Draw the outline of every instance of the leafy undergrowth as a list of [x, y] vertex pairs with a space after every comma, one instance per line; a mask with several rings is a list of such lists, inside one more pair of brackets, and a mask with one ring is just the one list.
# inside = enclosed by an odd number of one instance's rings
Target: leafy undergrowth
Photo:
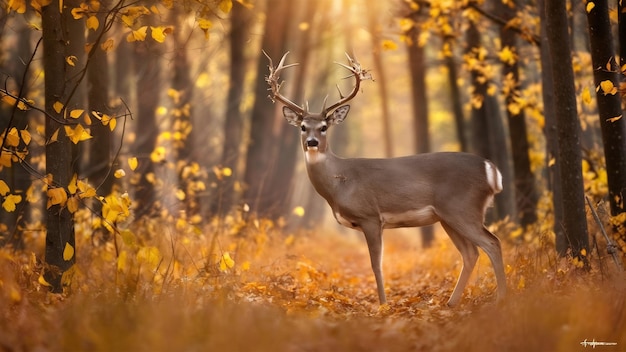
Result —
[[240, 218], [229, 217], [200, 228], [182, 219], [139, 221], [114, 237], [77, 226], [77, 265], [65, 278], [67, 285], [65, 294], [50, 294], [39, 278], [43, 269], [40, 255], [43, 251], [42, 234], [32, 233], [25, 251], [16, 253], [0, 249], [0, 350], [7, 351], [371, 351], [457, 350], [474, 351], [529, 350], [568, 351], [584, 349], [583, 340], [617, 343], [617, 345], [595, 347], [609, 352], [626, 350], [625, 278], [607, 258], [592, 257], [592, 269], [584, 272], [567, 260], [555, 258], [550, 244], [537, 241], [516, 245], [504, 242], [509, 294], [502, 304], [494, 304], [495, 279], [486, 255], [482, 254], [459, 307], [450, 308], [445, 305], [461, 268], [461, 257], [446, 236], [439, 233], [434, 247], [422, 250], [416, 230], [387, 232], [384, 267], [389, 304], [379, 308], [365, 242], [356, 232], [339, 233], [336, 226], [312, 232], [291, 232], [268, 221], [244, 221]]

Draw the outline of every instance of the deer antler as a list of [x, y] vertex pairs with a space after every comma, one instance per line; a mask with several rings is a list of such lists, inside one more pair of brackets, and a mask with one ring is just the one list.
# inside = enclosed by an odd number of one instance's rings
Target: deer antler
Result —
[[360, 88], [360, 84], [362, 80], [368, 80], [372, 79], [371, 74], [366, 70], [362, 68], [359, 62], [352, 58], [345, 52], [346, 57], [350, 66], [338, 62], [334, 62], [348, 70], [353, 74], [343, 79], [345, 79], [354, 76], [355, 80], [355, 84], [351, 92], [346, 96], [344, 96], [338, 86], [337, 87], [341, 99], [326, 109], [325, 105], [322, 112], [325, 114], [333, 110], [349, 101], [355, 97], [358, 92]]
[[274, 67], [272, 60], [268, 54], [264, 50], [263, 53], [269, 60], [269, 73], [265, 79], [269, 86], [271, 93], [268, 97], [273, 101], [271, 102], [279, 101], [287, 106], [299, 114], [302, 115], [305, 111], [302, 107], [293, 102], [284, 96], [279, 92], [283, 82], [279, 82], [280, 76], [281, 71], [287, 68], [298, 65], [297, 63], [292, 64], [285, 66], [284, 63], [289, 52], [286, 52], [282, 57], [278, 65], [279, 66]]

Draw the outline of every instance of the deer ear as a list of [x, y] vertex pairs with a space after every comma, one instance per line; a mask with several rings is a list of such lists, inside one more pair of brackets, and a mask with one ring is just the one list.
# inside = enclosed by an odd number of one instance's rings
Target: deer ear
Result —
[[290, 108], [286, 106], [283, 106], [283, 114], [286, 119], [288, 123], [294, 126], [300, 126], [301, 123], [303, 119], [303, 117]]
[[335, 110], [332, 114], [332, 115], [328, 117], [327, 121], [331, 124], [338, 124], [344, 121], [344, 120], [347, 116], [350, 109], [350, 105], [343, 105]]

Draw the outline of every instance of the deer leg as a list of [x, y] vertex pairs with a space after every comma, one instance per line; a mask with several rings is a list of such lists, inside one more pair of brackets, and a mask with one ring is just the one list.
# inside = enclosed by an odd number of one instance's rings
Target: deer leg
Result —
[[370, 224], [368, 225], [361, 226], [363, 232], [366, 240], [370, 256], [371, 266], [375, 277], [380, 304], [382, 305], [386, 303], [386, 297], [384, 289], [384, 284], [382, 266], [383, 251], [382, 228], [381, 224]]
[[505, 274], [500, 241], [497, 237], [483, 226], [483, 233], [486, 235], [481, 237], [481, 242], [476, 244], [483, 249], [490, 259], [493, 267], [497, 282], [497, 301], [501, 302], [504, 298], [506, 294], [506, 278]]
[[477, 246], [463, 236], [447, 223], [441, 221], [442, 226], [451, 239], [453, 243], [462, 255], [463, 263], [462, 269], [452, 294], [446, 304], [451, 307], [458, 304], [462, 296], [463, 291], [466, 286], [479, 255]]

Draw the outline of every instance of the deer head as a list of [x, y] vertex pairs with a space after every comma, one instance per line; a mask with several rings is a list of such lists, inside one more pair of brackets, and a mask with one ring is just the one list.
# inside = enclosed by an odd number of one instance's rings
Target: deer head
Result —
[[297, 65], [296, 63], [285, 66], [285, 61], [289, 52], [285, 53], [279, 62], [278, 66], [274, 67], [272, 60], [265, 52], [263, 52], [269, 60], [269, 75], [265, 78], [271, 92], [269, 97], [273, 102], [279, 101], [285, 105], [283, 108], [283, 114], [288, 123], [301, 129], [302, 148], [305, 152], [318, 153], [316, 152], [325, 153], [328, 147], [326, 136], [328, 128], [333, 125], [341, 123], [347, 116], [351, 106], [345, 104], [357, 95], [362, 80], [371, 79], [371, 76], [368, 71], [361, 68], [360, 64], [346, 53], [346, 56], [350, 65], [336, 63], [351, 72], [351, 75], [345, 78], [355, 77], [355, 84], [351, 92], [345, 97], [337, 86], [340, 98], [337, 102], [327, 107], [326, 105], [327, 99], [325, 99], [321, 112], [315, 113], [309, 111], [308, 102], [302, 107], [292, 101], [281, 94], [280, 91], [283, 82], [279, 82], [281, 70]]

